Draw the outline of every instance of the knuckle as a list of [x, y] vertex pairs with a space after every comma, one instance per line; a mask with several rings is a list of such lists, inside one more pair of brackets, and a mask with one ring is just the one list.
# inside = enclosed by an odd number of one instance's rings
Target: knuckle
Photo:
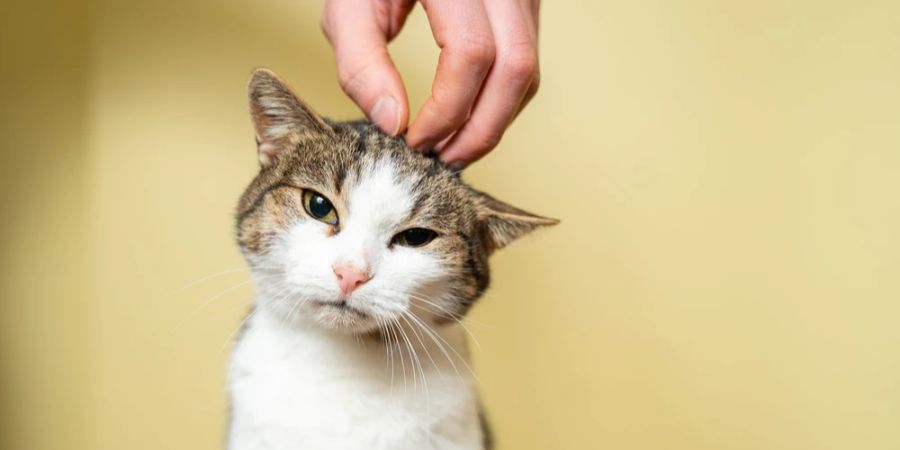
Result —
[[470, 34], [460, 41], [456, 46], [456, 50], [460, 55], [464, 59], [471, 64], [481, 66], [487, 66], [492, 63], [496, 54], [496, 48], [494, 43], [490, 36], [479, 34]]
[[474, 132], [472, 137], [471, 146], [472, 151], [480, 155], [491, 150], [492, 149], [497, 146], [501, 139], [503, 134], [503, 129], [499, 130], [479, 128], [478, 130], [473, 130]]
[[366, 72], [374, 68], [377, 60], [364, 61], [353, 64], [348, 64], [340, 59], [338, 61], [337, 73], [339, 84], [346, 94], [353, 96], [361, 88], [360, 84], [366, 77]]
[[448, 131], [453, 131], [459, 128], [461, 124], [465, 121], [466, 115], [460, 112], [436, 103], [435, 106], [436, 113], [432, 115], [432, 121], [435, 129], [443, 132]]
[[348, 68], [345, 66], [338, 67], [338, 77], [339, 85], [346, 94], [353, 96], [358, 87], [360, 77], [363, 70], [358, 67], [352, 68]]
[[501, 69], [507, 78], [524, 83], [531, 82], [537, 79], [538, 67], [538, 61], [537, 56], [533, 50], [529, 49], [518, 49], [510, 52], [500, 59]]
[[455, 101], [442, 89], [434, 89], [432, 93], [432, 106], [435, 113], [433, 116], [436, 123], [441, 129], [454, 129], [464, 122], [468, 115], [468, 111], [457, 106]]
[[541, 84], [541, 75], [539, 70], [538, 70], [535, 75], [534, 79], [532, 81], [532, 89], [536, 92]]
[[351, 86], [358, 75], [358, 71], [351, 70], [343, 66], [339, 66], [337, 71], [338, 73], [338, 80], [341, 87], [347, 92], [350, 86]]
[[528, 90], [527, 95], [529, 98], [533, 96], [538, 92], [540, 85], [540, 73], [536, 72], [534, 77]]

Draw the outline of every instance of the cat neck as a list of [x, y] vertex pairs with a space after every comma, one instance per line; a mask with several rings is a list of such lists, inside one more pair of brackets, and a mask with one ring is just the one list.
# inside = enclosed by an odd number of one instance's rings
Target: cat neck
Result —
[[324, 355], [330, 355], [324, 363], [334, 359], [335, 364], [349, 364], [361, 367], [372, 366], [393, 368], [394, 374], [401, 377], [404, 370], [410, 377], [413, 370], [428, 372], [435, 371], [449, 373], [468, 378], [472, 375], [466, 329], [458, 322], [430, 323], [421, 318], [419, 324], [412, 320], [402, 320], [387, 328], [364, 334], [353, 334], [327, 329], [309, 319], [298, 319], [288, 322], [266, 308], [257, 307], [248, 319], [245, 334], [252, 334], [255, 340], [265, 341], [270, 349], [290, 358], [320, 358]]
[[[434, 340], [420, 334], [421, 343], [411, 329], [404, 330], [407, 336], [382, 340], [377, 336], [355, 336], [324, 329], [317, 324], [300, 322], [288, 324], [271, 312], [260, 307], [250, 317], [234, 350], [230, 366], [229, 387], [232, 400], [231, 449], [293, 448], [302, 441], [306, 448], [334, 448], [411, 449], [440, 448], [471, 449], [481, 448], [482, 438], [478, 411], [477, 382], [469, 366], [464, 329], [456, 322], [433, 327]], [[431, 442], [431, 435], [442, 436], [440, 445]]]

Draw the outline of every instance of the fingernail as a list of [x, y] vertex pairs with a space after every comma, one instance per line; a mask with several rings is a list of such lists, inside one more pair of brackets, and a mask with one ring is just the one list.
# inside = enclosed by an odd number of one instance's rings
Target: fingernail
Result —
[[396, 135], [399, 130], [399, 112], [396, 101], [391, 97], [386, 95], [379, 98], [371, 110], [369, 114], [370, 119], [380, 128], [385, 132], [392, 135]]

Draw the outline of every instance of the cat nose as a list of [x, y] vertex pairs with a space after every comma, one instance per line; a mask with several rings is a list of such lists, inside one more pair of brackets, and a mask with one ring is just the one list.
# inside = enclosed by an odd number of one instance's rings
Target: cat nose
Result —
[[344, 264], [338, 264], [332, 267], [341, 290], [344, 295], [349, 295], [360, 286], [366, 283], [371, 277], [367, 270], [362, 270], [352, 266]]

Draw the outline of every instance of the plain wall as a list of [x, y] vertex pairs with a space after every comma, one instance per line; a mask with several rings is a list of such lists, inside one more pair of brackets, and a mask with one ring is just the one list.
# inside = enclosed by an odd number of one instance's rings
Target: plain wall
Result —
[[[538, 96], [513, 125], [497, 150], [465, 173], [470, 183], [516, 205], [563, 220], [561, 225], [519, 242], [494, 257], [494, 285], [474, 310], [468, 325], [479, 341], [474, 364], [501, 449], [895, 449], [900, 447], [900, 198], [900, 2], [792, 1], [729, 2], [699, 1], [544, 2], [541, 27], [542, 88]], [[0, 447], [13, 449], [204, 449], [221, 447], [227, 407], [224, 386], [228, 344], [254, 294], [233, 238], [233, 205], [257, 168], [244, 88], [251, 69], [262, 65], [280, 72], [315, 109], [337, 119], [360, 115], [337, 87], [333, 58], [318, 26], [320, 1], [240, 2], [82, 0], [15, 5], [3, 30], [2, 273]], [[420, 6], [391, 50], [410, 90], [414, 113], [428, 95], [437, 53]]]
[[92, 201], [88, 188], [89, 169], [87, 140], [88, 24], [87, 3], [77, 0], [39, 0], [28, 3], [8, 2], [0, 3], [0, 204], [2, 208], [0, 219], [0, 449], [93, 449], [89, 425], [95, 414], [93, 363], [97, 355], [90, 344], [90, 325], [96, 318], [93, 299], [89, 295], [89, 211]]

